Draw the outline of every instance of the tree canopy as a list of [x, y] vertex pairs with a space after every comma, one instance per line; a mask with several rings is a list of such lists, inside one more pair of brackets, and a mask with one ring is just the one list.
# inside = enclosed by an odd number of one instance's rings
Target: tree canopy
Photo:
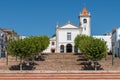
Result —
[[100, 39], [94, 38], [90, 36], [80, 35], [78, 35], [75, 39], [74, 41], [76, 46], [77, 46], [81, 53], [86, 56], [89, 60], [93, 61], [97, 61], [101, 59], [106, 56], [107, 50], [106, 42]]
[[21, 62], [23, 62], [21, 61], [29, 58], [35, 55], [37, 55], [47, 48], [49, 44], [49, 38], [46, 36], [32, 36], [24, 39], [14, 40], [9, 41], [7, 45], [7, 51], [9, 55], [16, 56], [20, 58]]

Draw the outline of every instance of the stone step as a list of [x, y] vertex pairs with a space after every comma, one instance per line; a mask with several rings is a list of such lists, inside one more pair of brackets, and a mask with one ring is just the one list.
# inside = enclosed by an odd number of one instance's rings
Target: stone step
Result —
[[48, 55], [44, 57], [48, 58], [77, 58], [79, 56], [71, 55]]
[[80, 58], [45, 58], [45, 60], [65, 60], [63, 61], [68, 60], [78, 60]]
[[62, 58], [64, 59], [60, 58], [62, 59], [47, 59], [44, 61], [62, 61], [60, 62], [66, 61], [64, 62], [68, 61], [72, 61], [76, 62], [77, 59], [66, 59]]
[[106, 72], [108, 71], [104, 72], [94, 72], [90, 71], [92, 72], [50, 72], [46, 73], [42, 72], [43, 73], [39, 72], [34, 73], [36, 72], [21, 72], [7, 73], [1, 73], [0, 76], [0, 80], [120, 80], [120, 72]]
[[73, 53], [49, 53], [47, 54], [48, 53], [42, 55], [50, 55], [48, 56], [53, 55], [76, 55]]
[[[44, 54], [42, 55], [45, 60], [43, 61], [35, 61], [36, 64], [38, 64], [34, 66], [36, 70], [73, 70], [71, 69], [76, 70], [80, 70], [80, 66], [78, 65], [79, 63], [79, 61], [76, 61], [79, 59], [78, 55], [74, 55], [73, 53], [64, 53], [66, 54], [59, 53], [51, 54], [53, 53], [49, 54]], [[9, 66], [16, 65], [20, 64], [19, 63], [19, 60], [16, 61], [16, 58], [11, 56], [8, 57], [8, 62]]]
[[[42, 63], [38, 66], [40, 67], [41, 66], [46, 66], [44, 65], [51, 67], [50, 66], [50, 65], [57, 66], [55, 67], [63, 65], [66, 67], [70, 67], [71, 65], [76, 66], [80, 66], [76, 64], [79, 64], [75, 62], [76, 63], [62, 63], [58, 62], [60, 63]], [[47, 64], [49, 64], [49, 65], [45, 65]]]

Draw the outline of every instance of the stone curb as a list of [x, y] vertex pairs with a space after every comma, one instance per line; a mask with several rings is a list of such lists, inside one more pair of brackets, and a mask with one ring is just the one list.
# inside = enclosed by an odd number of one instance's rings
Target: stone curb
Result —
[[96, 71], [91, 71], [93, 70], [89, 71], [77, 71], [73, 70], [72, 72], [72, 70], [68, 71], [58, 71], [44, 70], [35, 70], [31, 71], [23, 70], [25, 71], [20, 71], [14, 70], [16, 71], [4, 70], [0, 70], [0, 73], [119, 73], [120, 75], [120, 70], [118, 71], [119, 70], [114, 71], [116, 70], [106, 71], [98, 71], [100, 70]]

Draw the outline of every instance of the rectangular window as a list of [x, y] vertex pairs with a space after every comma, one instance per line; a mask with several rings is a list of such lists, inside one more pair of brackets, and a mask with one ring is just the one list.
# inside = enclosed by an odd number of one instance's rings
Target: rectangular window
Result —
[[71, 40], [71, 33], [69, 31], [67, 34], [67, 40]]

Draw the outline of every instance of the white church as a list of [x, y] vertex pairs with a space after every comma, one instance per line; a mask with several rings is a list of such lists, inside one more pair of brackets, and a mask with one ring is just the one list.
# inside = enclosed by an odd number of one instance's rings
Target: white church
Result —
[[[84, 35], [91, 36], [91, 25], [90, 27], [91, 21], [90, 23], [91, 19], [91, 16], [89, 12], [87, 11], [86, 7], [84, 7], [78, 18], [79, 18], [79, 24], [81, 25], [76, 25], [72, 23], [69, 21], [67, 21], [69, 22], [65, 24], [61, 26], [60, 27], [57, 23], [56, 28], [56, 36], [50, 39], [50, 43], [48, 48], [43, 52], [48, 53], [52, 53], [50, 52], [55, 53], [67, 53], [74, 52], [72, 53], [77, 52], [78, 52], [78, 50], [75, 45], [74, 42], [74, 40], [76, 36], [81, 34]], [[92, 36], [98, 38], [103, 39], [105, 38], [106, 43], [107, 41], [107, 45], [110, 51], [111, 47], [111, 37], [109, 34], [109, 37], [108, 35], [106, 40], [106, 36]]]

